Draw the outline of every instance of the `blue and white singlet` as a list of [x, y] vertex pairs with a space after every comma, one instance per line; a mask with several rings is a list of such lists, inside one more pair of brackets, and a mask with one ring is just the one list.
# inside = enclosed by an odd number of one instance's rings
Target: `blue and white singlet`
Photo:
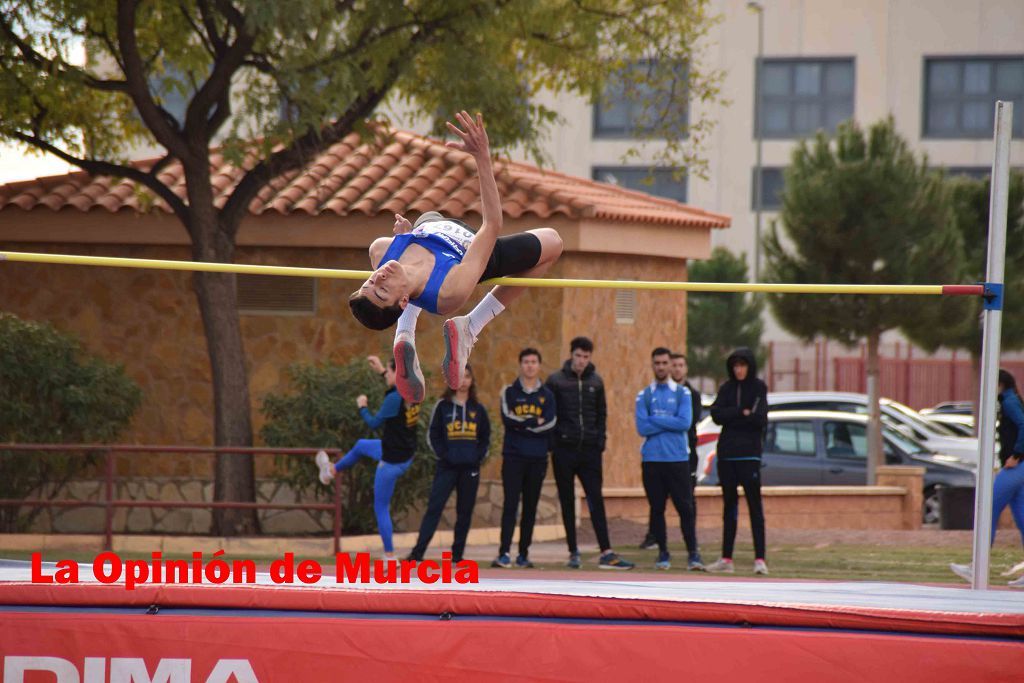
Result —
[[437, 313], [437, 303], [439, 291], [449, 271], [463, 259], [468, 248], [474, 237], [474, 233], [463, 223], [449, 219], [424, 222], [410, 232], [395, 236], [386, 252], [377, 266], [392, 260], [398, 260], [410, 244], [415, 244], [428, 250], [434, 255], [435, 263], [427, 282], [420, 296], [410, 300], [411, 303], [432, 313]]

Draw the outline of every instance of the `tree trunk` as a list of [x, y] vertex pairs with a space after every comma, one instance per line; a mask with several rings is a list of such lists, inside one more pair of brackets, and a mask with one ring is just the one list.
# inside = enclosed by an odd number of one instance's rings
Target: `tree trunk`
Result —
[[877, 468], [884, 465], [884, 454], [882, 437], [880, 408], [879, 355], [880, 333], [876, 331], [869, 334], [867, 338], [867, 369], [868, 406], [869, 414], [867, 429], [868, 446], [867, 459], [867, 486], [875, 485], [877, 481]]
[[[193, 283], [200, 309], [207, 342], [213, 387], [214, 419], [214, 439], [217, 446], [251, 447], [253, 442], [248, 376], [237, 308], [236, 276], [232, 274], [195, 272], [193, 276]], [[215, 461], [214, 501], [255, 502], [255, 480], [252, 456], [248, 454], [218, 454]], [[231, 536], [255, 534], [260, 530], [255, 510], [219, 509], [213, 511], [213, 534]], [[233, 249], [221, 246], [212, 250], [217, 261], [231, 262]]]

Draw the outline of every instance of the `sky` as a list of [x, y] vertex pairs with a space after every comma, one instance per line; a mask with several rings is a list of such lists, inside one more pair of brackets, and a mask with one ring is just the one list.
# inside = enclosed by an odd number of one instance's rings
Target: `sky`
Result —
[[64, 174], [78, 169], [51, 155], [42, 156], [35, 154], [30, 154], [23, 148], [5, 144], [0, 144], [0, 184], [52, 175]]

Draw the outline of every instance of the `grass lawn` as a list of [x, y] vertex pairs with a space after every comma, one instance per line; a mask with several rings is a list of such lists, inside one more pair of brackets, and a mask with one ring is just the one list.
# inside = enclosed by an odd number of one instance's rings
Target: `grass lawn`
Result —
[[[770, 572], [769, 578], [819, 580], [884, 581], [926, 583], [964, 583], [948, 568], [949, 562], [970, 563], [970, 551], [940, 547], [916, 546], [884, 546], [829, 544], [805, 545], [771, 544], [767, 561]], [[734, 555], [735, 574], [708, 575], [688, 572], [685, 568], [687, 554], [683, 545], [669, 545], [674, 565], [670, 571], [658, 571], [660, 575], [696, 575], [724, 577], [754, 577], [752, 550], [738, 547]], [[996, 547], [992, 549], [990, 586], [1005, 585], [1009, 579], [998, 575], [1024, 559], [1018, 547]], [[618, 548], [619, 554], [637, 564], [637, 569], [645, 573], [656, 571], [653, 567], [658, 552]], [[720, 545], [708, 545], [702, 548], [702, 559], [709, 564], [719, 557]], [[596, 555], [584, 555], [585, 568], [596, 567]], [[540, 567], [564, 569], [564, 563], [536, 565]]]
[[[970, 550], [922, 545], [884, 545], [817, 543], [813, 544], [771, 544], [768, 550], [769, 579], [875, 581], [964, 584], [948, 569], [949, 562], [970, 563]], [[686, 552], [680, 544], [670, 546], [674, 565], [670, 571], [656, 571], [653, 566], [657, 552], [619, 547], [620, 554], [638, 565], [629, 575], [656, 574], [662, 578], [740, 577], [753, 578], [753, 555], [748, 544], [739, 545], [734, 556], [736, 574], [714, 575], [685, 571]], [[1008, 580], [998, 574], [1024, 559], [1018, 547], [997, 545], [992, 551], [990, 583], [993, 587], [1004, 586]], [[626, 573], [597, 570], [597, 553], [583, 553], [584, 567], [579, 573], [581, 577], [609, 579]], [[62, 559], [91, 563], [97, 554], [82, 552], [46, 552], [42, 560], [51, 562]], [[564, 560], [545, 562], [535, 558], [537, 571], [532, 577], [542, 578], [544, 570], [557, 570], [561, 578], [565, 578]], [[516, 577], [520, 573], [515, 570], [490, 570], [488, 562], [480, 561], [480, 566], [489, 576]], [[227, 556], [223, 559], [253, 559], [263, 572], [276, 557]], [[719, 556], [718, 545], [706, 545], [702, 551], [704, 561], [709, 563]], [[0, 558], [30, 560], [30, 553], [0, 551]], [[315, 559], [325, 567], [335, 565], [333, 556], [295, 559]], [[121, 559], [150, 560], [149, 556], [141, 554], [124, 554]], [[168, 556], [163, 559], [190, 559], [184, 556]]]

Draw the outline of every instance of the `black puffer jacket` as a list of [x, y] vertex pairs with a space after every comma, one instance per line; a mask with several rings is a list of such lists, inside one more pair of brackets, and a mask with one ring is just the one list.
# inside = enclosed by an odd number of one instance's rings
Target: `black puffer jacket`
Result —
[[555, 427], [553, 446], [581, 450], [596, 450], [601, 453], [605, 450], [607, 411], [604, 385], [593, 364], [588, 364], [580, 377], [571, 368], [571, 361], [567, 360], [560, 371], [554, 373], [546, 380], [546, 386], [554, 393], [557, 412], [557, 423]]
[[[757, 364], [753, 353], [744, 346], [731, 353], [726, 362], [729, 380], [723, 383], [710, 410], [713, 421], [722, 426], [717, 446], [717, 459], [722, 460], [760, 458], [762, 453], [763, 433], [767, 424], [767, 385], [757, 377]], [[737, 359], [743, 359], [749, 366], [747, 377], [742, 381], [736, 380], [733, 367]], [[750, 410], [750, 415], [744, 415], [743, 410]]]

